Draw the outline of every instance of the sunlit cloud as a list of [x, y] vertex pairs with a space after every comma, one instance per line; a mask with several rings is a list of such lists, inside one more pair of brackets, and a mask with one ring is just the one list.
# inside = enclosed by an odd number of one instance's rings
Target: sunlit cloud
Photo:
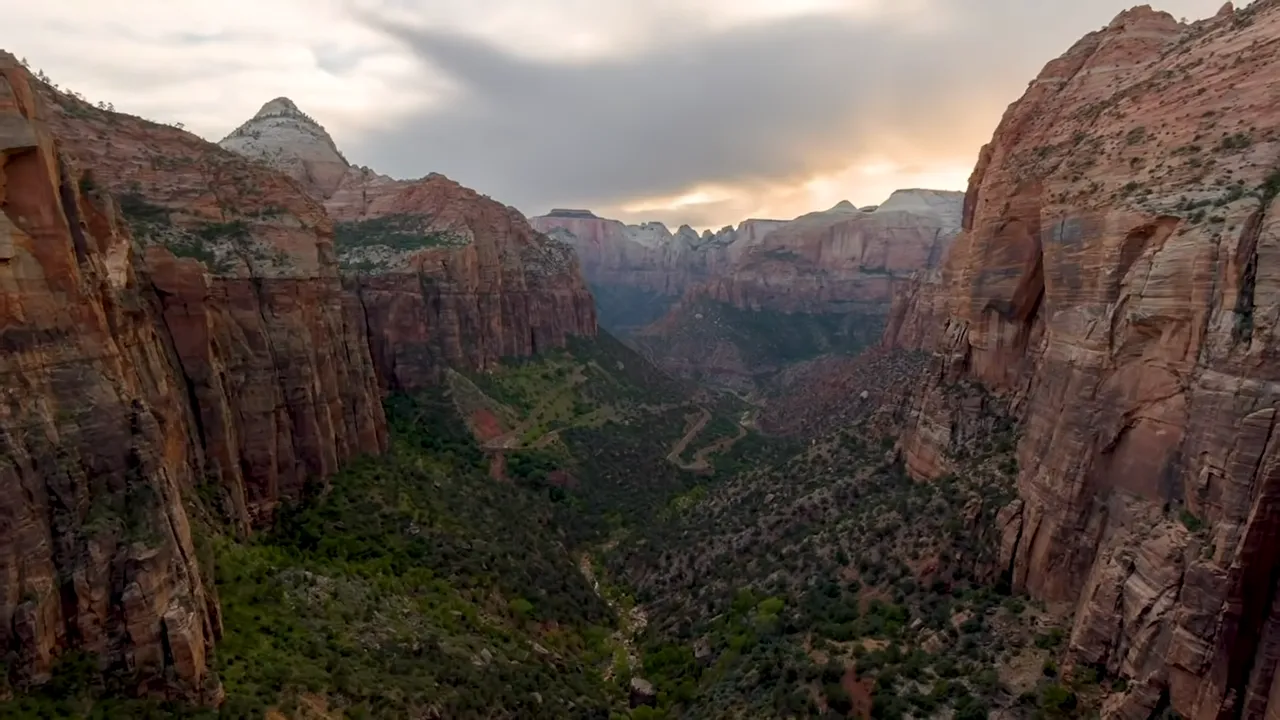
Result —
[[[186, 127], [215, 142], [276, 96], [287, 95], [326, 127], [351, 160], [405, 178], [440, 171], [533, 215], [557, 206], [583, 206], [622, 217], [715, 228], [748, 217], [790, 217], [847, 199], [859, 205], [879, 203], [896, 187], [917, 186], [962, 189], [981, 144], [988, 140], [1002, 112], [1040, 68], [1084, 33], [1102, 26], [1133, 0], [1078, 0], [1072, 3], [940, 0], [440, 0], [132, 0], [124, 3], [61, 0], [10, 4], [0, 27], [0, 47], [25, 57], [63, 86], [124, 111]], [[1202, 17], [1213, 13], [1222, 0], [1170, 0], [1159, 4], [1176, 16]]]

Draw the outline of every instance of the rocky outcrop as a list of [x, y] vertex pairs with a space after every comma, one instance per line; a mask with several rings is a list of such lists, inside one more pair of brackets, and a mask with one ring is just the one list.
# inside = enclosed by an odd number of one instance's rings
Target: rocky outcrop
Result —
[[314, 197], [326, 199], [336, 192], [349, 168], [349, 164], [325, 129], [309, 116], [304, 113], [288, 98], [280, 97], [267, 102], [255, 116], [236, 129], [219, 143], [223, 148], [244, 156], [264, 161], [296, 180]]
[[1049, 64], [1008, 112], [979, 159], [964, 203], [964, 232], [939, 276], [918, 282], [890, 322], [889, 344], [932, 346], [937, 356], [912, 407], [913, 420], [900, 445], [910, 471], [925, 478], [948, 471], [947, 450], [984, 420], [980, 411], [956, 402], [955, 388], [979, 383], [1021, 415], [1019, 499], [1004, 512], [1003, 559], [1013, 586], [1048, 601], [1075, 605], [1071, 656], [1128, 679], [1128, 689], [1107, 700], [1107, 717], [1147, 718], [1167, 706], [1188, 718], [1280, 716], [1277, 570], [1280, 564], [1280, 444], [1274, 431], [1280, 391], [1276, 322], [1280, 314], [1280, 206], [1280, 138], [1272, 121], [1280, 110], [1274, 79], [1280, 74], [1280, 2], [1261, 0], [1242, 12], [1226, 9], [1213, 19], [1187, 25], [1145, 6], [1126, 12]]
[[494, 366], [501, 358], [531, 355], [543, 349], [563, 346], [570, 335], [591, 336], [597, 331], [594, 303], [570, 247], [534, 230], [519, 212], [434, 173], [419, 180], [401, 181], [345, 163], [328, 135], [286, 99], [277, 99], [220, 144], [300, 179], [335, 225], [334, 255], [345, 276], [344, 282], [366, 328], [379, 380], [385, 388], [406, 389], [437, 381], [446, 365], [476, 369]]
[[[373, 225], [372, 243], [383, 243], [388, 235], [377, 226], [388, 219], [418, 223], [420, 237], [439, 239], [399, 255], [392, 254], [369, 267], [354, 265], [346, 283], [360, 300], [369, 326], [374, 358], [384, 381], [391, 387], [412, 387], [435, 381], [445, 365], [486, 369], [506, 357], [529, 356], [546, 349], [564, 346], [570, 336], [595, 336], [596, 328], [595, 306], [570, 246], [533, 230], [521, 214], [435, 173], [413, 182], [397, 182], [363, 171], [350, 175], [328, 205], [339, 227], [339, 239]], [[340, 244], [340, 257], [358, 249]], [[345, 199], [359, 196], [360, 202], [347, 204]]]

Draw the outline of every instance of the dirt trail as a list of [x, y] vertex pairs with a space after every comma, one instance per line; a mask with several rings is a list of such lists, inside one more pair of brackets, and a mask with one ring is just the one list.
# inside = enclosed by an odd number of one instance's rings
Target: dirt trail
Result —
[[723, 438], [695, 452], [692, 463], [684, 469], [695, 470], [703, 470], [710, 469], [709, 456], [729, 449], [747, 434], [747, 429], [739, 424], [737, 435], [731, 438]]
[[[515, 450], [524, 448], [522, 441], [524, 435], [541, 417], [548, 405], [560, 399], [561, 395], [587, 380], [580, 367], [575, 368], [566, 385], [559, 386], [549, 393], [532, 409], [524, 420], [507, 432], [482, 444], [485, 450]], [[530, 446], [535, 448], [543, 447], [553, 441], [558, 435], [558, 429], [541, 437]]]
[[705, 408], [700, 408], [702, 415], [698, 420], [682, 438], [673, 445], [666, 459], [685, 470], [695, 472], [705, 472], [712, 469], [708, 459], [710, 455], [730, 449], [735, 444], [747, 435], [747, 428], [742, 422], [738, 423], [737, 435], [731, 438], [723, 438], [708, 445], [696, 451], [691, 462], [686, 463], [681, 460], [683, 453], [692, 442], [702, 431], [711, 419], [711, 413]]
[[702, 430], [711, 419], [711, 414], [706, 408], [698, 408], [701, 412], [701, 416], [690, 429], [686, 432], [684, 436], [673, 445], [666, 458], [668, 461], [681, 467], [686, 467], [680, 458], [683, 453], [691, 442]]

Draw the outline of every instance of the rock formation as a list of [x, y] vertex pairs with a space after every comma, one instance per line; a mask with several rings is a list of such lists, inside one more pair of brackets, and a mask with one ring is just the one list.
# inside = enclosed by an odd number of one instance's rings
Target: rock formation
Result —
[[960, 228], [963, 193], [927, 190], [899, 190], [883, 204], [867, 212], [844, 200], [829, 210], [811, 213], [779, 226], [743, 248], [732, 264], [711, 278], [686, 289], [680, 301], [661, 318], [634, 333], [633, 340], [657, 362], [675, 373], [744, 391], [759, 389], [757, 381], [791, 363], [834, 352], [854, 352], [877, 342], [898, 286], [908, 283], [917, 271], [928, 271], [938, 265]]
[[[0, 370], [0, 630], [8, 674], [21, 686], [44, 682], [67, 650], [86, 650], [123, 691], [216, 703], [222, 692], [207, 658], [221, 631], [207, 550], [214, 517], [243, 533], [269, 523], [281, 501], [301, 498], [352, 457], [386, 449], [382, 391], [430, 382], [446, 363], [477, 367], [565, 342], [567, 334], [595, 334], [593, 304], [568, 247], [534, 232], [517, 212], [438, 176], [402, 183], [347, 166], [326, 135], [285, 99], [275, 100], [227, 143], [279, 166], [286, 174], [169, 127], [99, 109], [38, 82], [11, 56], [0, 52]], [[320, 200], [331, 200], [336, 224]]]
[[101, 111], [45, 87], [48, 124], [80, 174], [76, 182], [103, 197], [115, 197], [136, 247], [132, 259], [157, 297], [159, 319], [172, 345], [208, 474], [221, 480], [232, 517], [244, 527], [267, 520], [281, 497], [297, 497], [307, 483], [334, 473], [345, 459], [381, 448], [386, 443], [380, 392], [369, 353], [368, 330], [357, 299], [344, 292], [334, 256], [332, 224], [322, 208], [282, 175], [181, 131], [128, 116]]
[[253, 118], [243, 124], [219, 143], [224, 148], [242, 155], [267, 162], [299, 182], [314, 197], [327, 198], [335, 192], [349, 168], [349, 164], [325, 129], [303, 112], [288, 98], [280, 97], [266, 103]]
[[918, 280], [893, 312], [887, 343], [935, 350], [936, 358], [912, 407], [913, 421], [900, 446], [911, 472], [928, 478], [948, 471], [947, 453], [984, 422], [981, 407], [958, 401], [960, 387], [977, 384], [1001, 397], [1021, 416], [1019, 498], [1001, 514], [1004, 562], [1014, 588], [1075, 609], [1071, 657], [1128, 679], [1127, 689], [1109, 698], [1103, 715], [1118, 718], [1151, 718], [1167, 706], [1188, 719], [1280, 717], [1280, 596], [1276, 591], [1280, 541], [1280, 437], [1275, 433], [1280, 387], [1276, 326], [1280, 313], [1280, 136], [1277, 132], [1280, 2], [1263, 0], [1240, 12], [1227, 7], [1215, 18], [1187, 25], [1144, 6], [1123, 13], [1049, 64], [1005, 115], [973, 173], [964, 206], [964, 229], [940, 274]]
[[334, 221], [336, 260], [347, 273], [345, 284], [357, 300], [366, 323], [379, 377], [387, 388], [409, 388], [435, 381], [444, 365], [478, 368], [490, 367], [504, 357], [531, 355], [541, 349], [563, 346], [569, 335], [595, 335], [595, 305], [569, 246], [535, 231], [519, 212], [434, 173], [419, 180], [400, 181], [346, 163], [327, 134], [286, 99], [276, 99], [220, 144], [300, 179]]
[[748, 219], [735, 227], [726, 227], [715, 233], [706, 230], [700, 235], [688, 226], [681, 226], [673, 235], [663, 223], [650, 222], [639, 225], [626, 225], [618, 221], [601, 218], [586, 210], [557, 209], [546, 215], [529, 219], [535, 228], [571, 245], [582, 264], [583, 272], [599, 303], [601, 322], [612, 331], [624, 335], [660, 317], [690, 288], [728, 270], [736, 260], [773, 230], [783, 225], [784, 221]]
[[748, 249], [756, 245], [770, 232], [783, 225], [785, 221], [749, 219], [739, 224], [737, 228], [727, 227], [715, 233], [705, 231], [700, 235], [686, 224], [672, 234], [663, 223], [653, 222], [636, 225], [625, 225], [619, 221], [600, 218], [588, 211], [558, 209], [545, 216], [530, 218], [531, 224], [540, 231], [559, 237], [570, 243], [581, 260], [584, 274], [592, 285], [624, 285], [661, 295], [678, 297], [690, 286], [725, 271]]
[[790, 312], [843, 312], [857, 310], [885, 311], [892, 301], [894, 283], [919, 270], [938, 266], [960, 228], [963, 193], [928, 190], [898, 190], [888, 200], [868, 213], [845, 201], [826, 211], [804, 215], [774, 230], [753, 246], [724, 274], [694, 292], [743, 308], [766, 308]]
[[215, 700], [221, 691], [208, 673], [207, 654], [219, 630], [217, 607], [199, 567], [184, 499], [202, 482], [199, 446], [189, 441], [196, 433], [185, 379], [176, 372], [175, 346], [158, 319], [157, 295], [137, 273], [127, 233], [109, 196], [96, 195], [57, 148], [33, 81], [11, 56], [0, 52], [0, 315], [3, 321], [0, 373], [4, 378], [0, 414], [0, 636], [12, 662], [12, 676], [20, 685], [47, 681], [59, 653], [69, 647], [89, 649], [141, 691]]

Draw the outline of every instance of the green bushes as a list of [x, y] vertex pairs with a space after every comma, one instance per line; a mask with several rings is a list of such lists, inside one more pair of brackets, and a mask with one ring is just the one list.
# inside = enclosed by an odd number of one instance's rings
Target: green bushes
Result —
[[465, 245], [465, 239], [455, 233], [429, 229], [430, 222], [429, 218], [406, 214], [393, 214], [366, 220], [338, 222], [334, 224], [334, 246], [340, 253], [354, 249], [381, 246], [400, 251], [413, 251], [432, 247]]

